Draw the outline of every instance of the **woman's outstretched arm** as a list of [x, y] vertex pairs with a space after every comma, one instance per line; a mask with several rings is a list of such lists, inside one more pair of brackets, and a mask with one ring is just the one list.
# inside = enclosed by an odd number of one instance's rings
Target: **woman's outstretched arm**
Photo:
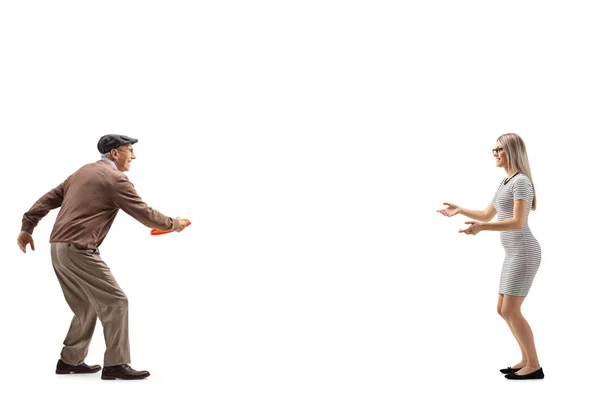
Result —
[[485, 210], [471, 210], [460, 208], [460, 214], [478, 221], [487, 222], [491, 220], [495, 216], [497, 212], [494, 206], [492, 200]]
[[471, 210], [463, 208], [451, 203], [442, 203], [448, 207], [442, 210], [437, 210], [442, 214], [449, 217], [460, 213], [461, 214], [469, 218], [479, 221], [488, 222], [495, 216], [497, 212], [494, 206], [492, 201], [485, 210]]
[[513, 217], [506, 219], [502, 221], [494, 222], [486, 222], [481, 224], [482, 230], [495, 231], [501, 231], [520, 230], [523, 226], [525, 222], [526, 216], [527, 204], [527, 200], [515, 200], [513, 210]]

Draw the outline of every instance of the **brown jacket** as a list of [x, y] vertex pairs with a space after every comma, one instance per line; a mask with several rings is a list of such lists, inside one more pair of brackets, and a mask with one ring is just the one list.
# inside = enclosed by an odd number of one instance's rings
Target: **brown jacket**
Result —
[[149, 228], [157, 228], [163, 230], [175, 230], [178, 226], [177, 220], [166, 216], [148, 206], [138, 195], [133, 185], [124, 173], [118, 170], [107, 161], [100, 160], [96, 162], [85, 165], [70, 176], [61, 184], [41, 197], [24, 215], [21, 230], [31, 234], [39, 222], [51, 209], [60, 208], [49, 242], [68, 242], [83, 248], [94, 249], [101, 245], [113, 222], [120, 208], [121, 209]]

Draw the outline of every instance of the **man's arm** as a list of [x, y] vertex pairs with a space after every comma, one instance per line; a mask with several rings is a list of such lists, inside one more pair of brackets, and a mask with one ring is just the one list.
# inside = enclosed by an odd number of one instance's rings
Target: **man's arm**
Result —
[[22, 221], [22, 226], [21, 230], [30, 234], [33, 234], [34, 229], [42, 218], [48, 214], [50, 210], [61, 207], [64, 195], [64, 189], [65, 181], [53, 189], [48, 192], [35, 202], [33, 206], [24, 215]]
[[112, 195], [112, 199], [115, 205], [141, 223], [150, 228], [156, 228], [162, 230], [179, 230], [179, 220], [167, 216], [149, 207], [140, 197], [132, 184], [125, 175], [118, 179]]

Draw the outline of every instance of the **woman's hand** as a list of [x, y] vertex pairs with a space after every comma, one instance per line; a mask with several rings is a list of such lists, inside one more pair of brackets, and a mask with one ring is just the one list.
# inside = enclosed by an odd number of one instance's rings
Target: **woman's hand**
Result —
[[459, 233], [462, 233], [475, 235], [481, 231], [482, 229], [482, 223], [474, 221], [466, 221], [465, 224], [470, 224], [471, 226], [466, 229], [460, 230], [459, 229]]
[[456, 205], [451, 203], [442, 203], [448, 207], [446, 209], [438, 210], [436, 211], [438, 212], [445, 216], [450, 217], [455, 215], [459, 213], [460, 212], [460, 208]]

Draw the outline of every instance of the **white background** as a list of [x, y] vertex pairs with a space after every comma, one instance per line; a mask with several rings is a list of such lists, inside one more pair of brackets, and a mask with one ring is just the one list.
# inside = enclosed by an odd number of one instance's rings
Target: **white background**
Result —
[[[122, 398], [284, 399], [523, 398], [529, 395], [592, 398], [598, 357], [598, 277], [595, 203], [600, 78], [597, 45], [600, 30], [590, 2], [471, 2], [319, 1], [138, 2], [3, 2], [0, 11], [0, 131], [4, 226], [0, 233], [1, 274], [0, 389], [8, 398], [62, 398], [75, 395], [91, 399]], [[166, 215], [188, 217], [193, 224], [183, 233], [152, 237], [145, 226], [120, 212], [100, 251], [129, 298], [132, 367], [150, 370], [152, 377], [140, 382], [101, 381], [99, 376], [55, 376], [53, 370], [72, 316], [51, 266], [48, 240], [57, 211], [44, 218], [34, 232], [37, 250], [23, 255], [15, 244], [23, 214], [37, 199], [85, 163], [97, 161], [96, 141], [105, 133], [122, 133], [139, 139], [129, 176], [144, 200]], [[487, 206], [505, 172], [495, 167], [491, 152], [498, 135], [517, 131], [527, 143], [539, 207], [530, 217], [530, 227], [542, 246], [543, 261], [523, 310], [533, 328], [546, 380], [508, 383], [497, 370], [519, 361], [519, 348], [495, 309], [503, 251], [497, 231], [467, 237], [457, 233], [466, 219], [460, 216], [448, 219], [435, 212], [446, 200], [474, 210]], [[86, 362], [102, 364], [104, 342], [99, 322]]]

